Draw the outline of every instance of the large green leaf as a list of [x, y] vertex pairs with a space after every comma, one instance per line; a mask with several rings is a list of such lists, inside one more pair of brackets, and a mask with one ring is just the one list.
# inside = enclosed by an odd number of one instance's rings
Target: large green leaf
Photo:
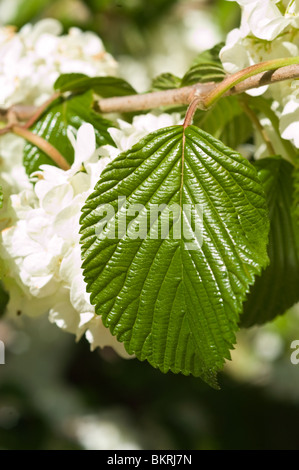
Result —
[[181, 86], [187, 86], [192, 85], [197, 83], [218, 82], [223, 80], [226, 75], [221, 62], [219, 58], [219, 54], [223, 45], [222, 43], [215, 46], [211, 49], [203, 52], [198, 55], [194, 61], [190, 69], [186, 73], [182, 79]]
[[299, 227], [298, 218], [293, 214], [294, 185], [292, 176], [294, 167], [280, 157], [275, 156], [259, 160], [255, 165], [266, 192], [268, 201], [270, 221], [269, 254], [270, 264], [251, 288], [248, 298], [244, 305], [244, 312], [241, 318], [241, 326], [247, 327], [257, 324], [261, 324], [271, 320], [277, 316], [282, 314], [299, 300]]
[[[191, 126], [184, 130], [182, 126], [174, 126], [151, 133], [131, 149], [114, 160], [103, 173], [94, 191], [84, 206], [81, 224], [84, 277], [97, 313], [102, 315], [103, 322], [120, 341], [124, 342], [127, 351], [164, 372], [170, 371], [200, 376], [212, 386], [217, 387], [216, 374], [223, 365], [225, 358], [230, 358], [230, 350], [235, 342], [235, 334], [244, 298], [255, 277], [267, 263], [268, 222], [264, 191], [253, 166], [241, 156], [195, 126]], [[167, 209], [150, 221], [149, 212], [154, 210], [156, 203], [170, 205], [177, 204], [184, 214], [180, 221], [171, 220], [169, 238], [163, 238], [162, 233]], [[193, 245], [187, 244], [185, 231], [181, 239], [175, 236], [175, 231], [188, 217], [186, 207], [192, 207]], [[99, 231], [103, 220], [100, 210], [109, 203], [115, 209], [116, 215], [110, 214], [110, 219], [103, 232]], [[136, 211], [132, 204], [142, 204], [145, 208], [135, 220], [129, 209]], [[145, 238], [136, 238], [136, 228], [146, 220], [145, 231], [141, 230]], [[125, 207], [128, 211], [124, 234], [123, 217]], [[119, 203], [119, 196], [126, 196], [126, 207]], [[117, 238], [112, 236], [115, 222]]]
[[[107, 129], [114, 126], [111, 122], [102, 117], [92, 109], [93, 99], [92, 90], [81, 95], [71, 97], [67, 100], [61, 99], [57, 100], [32, 127], [31, 131], [48, 141], [61, 153], [70, 164], [73, 164], [74, 154], [74, 150], [67, 135], [68, 128], [73, 130], [77, 129], [85, 122], [91, 123], [95, 127], [96, 141], [98, 146], [108, 144], [115, 145]], [[46, 164], [55, 165], [53, 161], [43, 152], [38, 148], [30, 143], [27, 143], [24, 149], [24, 158], [23, 160], [26, 171], [29, 175], [33, 172], [38, 170], [41, 164]]]
[[93, 90], [97, 94], [105, 98], [113, 96], [123, 96], [136, 94], [136, 90], [127, 82], [121, 78], [108, 76], [102, 77], [89, 77], [83, 74], [75, 73], [61, 75], [56, 81], [54, 85], [55, 89], [63, 93], [68, 91], [81, 93], [89, 90]]

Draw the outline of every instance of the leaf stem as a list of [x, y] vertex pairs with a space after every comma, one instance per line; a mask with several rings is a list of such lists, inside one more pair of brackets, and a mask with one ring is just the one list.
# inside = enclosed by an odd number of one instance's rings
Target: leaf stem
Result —
[[209, 93], [207, 95], [203, 100], [203, 104], [206, 109], [210, 107], [214, 104], [224, 95], [230, 90], [243, 81], [252, 77], [258, 74], [272, 71], [288, 66], [295, 65], [299, 65], [299, 57], [298, 56], [294, 57], [270, 60], [265, 62], [262, 62], [246, 68], [226, 78]]
[[55, 162], [61, 169], [66, 170], [70, 169], [70, 165], [68, 163], [56, 148], [54, 147], [48, 142], [39, 136], [33, 133], [27, 129], [20, 126], [16, 125], [11, 128], [12, 132], [21, 137], [22, 137], [36, 146], [41, 150]]
[[185, 129], [190, 125], [192, 124], [193, 117], [199, 104], [202, 100], [202, 98], [201, 97], [197, 97], [191, 102], [187, 110], [184, 121], [183, 126], [184, 130]]

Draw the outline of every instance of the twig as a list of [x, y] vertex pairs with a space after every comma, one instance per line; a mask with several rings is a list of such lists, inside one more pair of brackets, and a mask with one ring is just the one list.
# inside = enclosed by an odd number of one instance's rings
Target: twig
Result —
[[[100, 99], [98, 102], [99, 111], [103, 113], [122, 113], [148, 110], [165, 106], [173, 106], [188, 105], [192, 102], [194, 98], [206, 95], [216, 89], [220, 84], [211, 83], [201, 84], [201, 83], [181, 88], [143, 94]], [[251, 89], [287, 80], [299, 79], [299, 64], [282, 67], [276, 70], [272, 70], [260, 73], [246, 79], [226, 92], [224, 96], [234, 95], [239, 94]], [[12, 108], [19, 121], [25, 121], [31, 118], [37, 111], [37, 107], [17, 105]], [[8, 110], [0, 109], [0, 120], [7, 121]]]
[[0, 121], [9, 122], [9, 116], [14, 116], [15, 121], [19, 122], [25, 122], [23, 127], [30, 128], [40, 117], [44, 112], [61, 94], [58, 92], [56, 92], [47, 100], [39, 107], [34, 106], [20, 105], [14, 105], [7, 109], [0, 108]]
[[31, 132], [23, 127], [15, 125], [11, 127], [11, 131], [16, 134], [30, 142], [41, 150], [53, 160], [61, 169], [66, 170], [70, 169], [70, 165], [68, 163], [56, 148], [54, 147], [48, 142], [39, 136]]
[[277, 70], [283, 70], [283, 68], [291, 66], [299, 66], [299, 56], [296, 57], [292, 57], [270, 60], [253, 65], [246, 68], [234, 74], [227, 77], [220, 83], [205, 97], [203, 101], [203, 105], [206, 109], [210, 107], [217, 102], [220, 98], [228, 93], [235, 88], [236, 89], [239, 84], [244, 82], [247, 79], [253, 78], [257, 76], [261, 73], [268, 73], [272, 74]]
[[[131, 96], [107, 98], [99, 100], [98, 104], [99, 110], [103, 113], [110, 113], [117, 112], [121, 113], [147, 110], [163, 106], [185, 105], [189, 105], [196, 96], [202, 96], [210, 92], [220, 84], [208, 83], [206, 84], [199, 84], [177, 89]], [[239, 94], [251, 89], [287, 80], [291, 80], [299, 78], [299, 64], [287, 66], [273, 71], [263, 72], [246, 79], [227, 92], [224, 96], [234, 95]]]
[[[199, 104], [204, 109], [213, 104], [223, 96], [239, 94], [251, 89], [283, 81], [299, 78], [299, 57], [283, 58], [254, 65], [226, 78], [219, 84], [211, 83], [194, 85], [177, 89], [130, 96], [101, 99], [98, 103], [99, 110], [104, 113], [141, 111], [163, 106], [184, 105], [189, 105], [184, 123], [184, 128], [188, 126], [192, 121], [195, 111]], [[53, 147], [50, 143], [27, 129], [37, 120], [46, 109], [60, 94], [56, 93], [39, 108], [14, 106], [7, 110], [0, 109], [0, 118], [8, 123], [6, 127], [0, 130], [0, 136], [11, 131], [31, 142], [43, 151], [62, 169], [67, 170], [71, 167], [58, 150]], [[247, 114], [251, 114], [251, 118], [266, 141], [270, 153], [275, 153], [272, 144], [264, 133], [259, 121], [252, 116], [251, 109], [246, 109]], [[19, 119], [27, 121], [24, 125], [20, 124]]]
[[[52, 102], [56, 100], [60, 95], [60, 93], [56, 93], [39, 107], [34, 109], [34, 113], [29, 118], [24, 125], [21, 125], [18, 119], [20, 115], [18, 112], [18, 108], [14, 106], [9, 109], [4, 113], [3, 110], [0, 110], [0, 115], [6, 118], [8, 125], [0, 130], [0, 136], [12, 132], [30, 142], [36, 146], [52, 159], [62, 170], [67, 170], [71, 167], [65, 159], [56, 148], [51, 145], [48, 141], [30, 131], [29, 129], [40, 117]], [[24, 118], [25, 114], [21, 112], [22, 117]], [[31, 113], [32, 108], [29, 108]]]
[[37, 107], [35, 106], [21, 105], [13, 105], [8, 109], [4, 109], [0, 108], [0, 121], [4, 121], [5, 123], [7, 120], [8, 112], [11, 111], [14, 113], [18, 120], [19, 121], [25, 121], [33, 116], [36, 111], [37, 111]]
[[207, 94], [215, 87], [215, 83], [211, 82], [212, 83], [198, 84], [181, 88], [155, 92], [138, 95], [134, 95], [122, 97], [116, 97], [101, 99], [98, 102], [99, 111], [103, 113], [110, 113], [117, 112], [122, 113], [147, 110], [167, 106], [175, 106], [188, 105], [193, 101], [194, 97]]

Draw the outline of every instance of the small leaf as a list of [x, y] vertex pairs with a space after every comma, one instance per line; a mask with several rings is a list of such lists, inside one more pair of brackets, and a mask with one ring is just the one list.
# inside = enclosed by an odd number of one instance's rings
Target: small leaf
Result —
[[241, 318], [241, 327], [249, 327], [255, 324], [263, 324], [282, 314], [299, 300], [299, 224], [298, 219], [293, 212], [294, 185], [293, 180], [293, 166], [278, 156], [258, 160], [255, 165], [266, 192], [268, 201], [270, 221], [270, 232], [268, 253], [270, 260], [270, 264], [251, 288], [248, 298], [244, 305], [244, 312]]
[[[182, 126], [174, 126], [151, 133], [131, 149], [118, 157], [105, 169], [93, 193], [86, 201], [81, 219], [82, 247], [84, 275], [91, 301], [102, 318], [105, 326], [124, 344], [127, 351], [164, 372], [171, 371], [201, 377], [213, 387], [217, 387], [216, 374], [221, 368], [235, 342], [235, 333], [246, 294], [255, 277], [267, 263], [268, 218], [264, 192], [254, 167], [239, 154], [228, 148], [208, 134], [193, 126], [184, 130]], [[150, 221], [155, 204], [177, 205], [184, 216], [178, 224], [171, 219], [169, 238], [162, 238], [162, 232], [167, 210]], [[184, 225], [186, 205], [192, 208], [190, 223], [194, 228], [192, 250], [186, 242], [186, 233], [181, 237], [175, 238], [175, 229]], [[103, 218], [99, 210], [110, 203], [108, 222], [101, 236], [97, 236]], [[144, 208], [136, 219], [128, 214], [124, 226], [123, 211], [133, 209], [135, 203]], [[142, 218], [146, 225], [142, 236], [136, 238], [136, 228]], [[126, 205], [118, 203], [121, 196], [126, 197]], [[116, 236], [112, 237], [115, 223]]]
[[97, 94], [105, 98], [113, 96], [123, 96], [136, 94], [135, 89], [127, 82], [121, 78], [113, 77], [89, 77], [83, 74], [73, 73], [69, 74], [63, 74], [57, 79], [54, 85], [54, 89], [58, 90], [63, 93], [68, 91], [71, 92], [82, 93], [89, 90], [93, 90]]
[[219, 58], [219, 54], [223, 45], [222, 43], [215, 46], [211, 49], [203, 52], [197, 56], [190, 69], [186, 73], [182, 79], [181, 86], [187, 86], [192, 85], [197, 83], [218, 82], [222, 81], [226, 75], [221, 62]]
[[181, 79], [178, 77], [170, 73], [164, 73], [154, 78], [152, 82], [152, 90], [155, 91], [165, 90], [169, 89], [173, 89], [181, 87]]
[[[72, 97], [66, 100], [58, 99], [43, 115], [32, 127], [31, 131], [48, 141], [65, 157], [68, 163], [72, 164], [74, 157], [74, 150], [67, 135], [67, 129], [77, 130], [84, 122], [90, 123], [95, 127], [96, 141], [98, 146], [106, 144], [115, 145], [108, 131], [108, 127], [113, 127], [113, 123], [103, 118], [92, 109], [93, 100], [93, 96], [91, 91], [81, 95]], [[24, 155], [23, 162], [28, 175], [39, 169], [40, 165], [45, 164], [55, 165], [53, 161], [44, 153], [38, 148], [30, 143], [26, 143], [24, 150]]]

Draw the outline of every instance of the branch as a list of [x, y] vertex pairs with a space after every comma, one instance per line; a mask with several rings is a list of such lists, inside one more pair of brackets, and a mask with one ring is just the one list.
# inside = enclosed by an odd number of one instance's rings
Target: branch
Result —
[[[70, 166], [60, 152], [47, 141], [29, 130], [29, 129], [40, 117], [43, 113], [60, 95], [60, 93], [56, 93], [43, 104], [39, 107], [23, 107], [26, 109], [19, 111], [18, 106], [13, 106], [5, 112], [0, 109], [0, 118], [4, 116], [8, 123], [6, 127], [0, 129], [0, 136], [12, 132], [22, 137], [36, 146], [52, 159], [61, 169], [66, 170], [70, 169]], [[20, 125], [19, 121], [22, 116], [22, 120], [28, 119], [24, 125]], [[26, 115], [27, 111], [31, 115]]]
[[8, 109], [4, 109], [0, 108], [0, 120], [5, 122], [9, 121], [9, 117], [13, 115], [15, 122], [22, 122], [26, 121], [25, 127], [30, 128], [40, 117], [43, 113], [61, 94], [58, 92], [56, 92], [46, 101], [39, 107], [34, 106], [20, 105], [13, 105]]
[[[148, 110], [165, 106], [174, 106], [189, 105], [195, 98], [206, 96], [220, 85], [214, 82], [203, 84], [199, 83], [195, 85], [174, 89], [137, 95], [100, 99], [97, 104], [100, 112], [105, 113], [122, 113]], [[295, 64], [257, 74], [244, 80], [225, 93], [225, 96], [240, 94], [254, 88], [258, 88], [262, 86], [268, 85], [287, 80], [299, 79], [299, 64]], [[19, 121], [26, 121], [32, 118], [39, 108], [31, 106], [15, 105], [8, 110], [0, 109], [0, 120], [4, 121], [8, 121], [8, 113], [12, 111]]]
[[193, 85], [180, 88], [137, 95], [100, 99], [98, 102], [99, 111], [103, 113], [109, 113], [116, 112], [121, 113], [147, 110], [165, 106], [175, 106], [188, 105], [193, 101], [194, 97], [207, 94], [214, 89], [216, 83], [210, 82], [211, 83]]
[[231, 90], [241, 83], [243, 83], [248, 79], [258, 76], [259, 74], [270, 73], [272, 74], [275, 71], [280, 70], [287, 66], [291, 66], [295, 65], [298, 66], [299, 62], [299, 58], [297, 55], [296, 57], [292, 57], [270, 60], [253, 65], [246, 68], [232, 75], [228, 76], [206, 96], [204, 98], [203, 103], [204, 109], [208, 109], [210, 107], [215, 103], [223, 96]]
[[35, 106], [21, 105], [14, 105], [7, 109], [0, 108], [0, 121], [2, 121], [6, 122], [8, 119], [8, 113], [11, 112], [15, 115], [18, 121], [25, 121], [32, 117], [35, 113], [37, 111], [37, 107]]
[[[203, 96], [217, 88], [219, 84], [211, 83], [205, 84], [198, 84], [177, 89], [158, 92], [149, 93], [142, 95], [134, 95], [130, 96], [101, 99], [98, 103], [99, 109], [102, 113], [143, 111], [163, 106], [185, 105], [189, 105], [195, 97]], [[239, 94], [251, 89], [287, 80], [291, 80], [299, 78], [299, 65], [290, 65], [276, 70], [263, 72], [246, 79], [227, 92], [224, 96], [234, 95]]]
[[[249, 79], [260, 76], [260, 74], [270, 73], [273, 75], [274, 71], [279, 70], [287, 66], [294, 65], [298, 66], [299, 60], [299, 56], [297, 57], [292, 57], [280, 59], [276, 59], [263, 62], [248, 67], [232, 75], [228, 76], [221, 82], [217, 85], [211, 91], [204, 95], [194, 97], [188, 108], [183, 126], [185, 128], [191, 124], [195, 112], [198, 106], [203, 110], [207, 110], [223, 97], [231, 94], [235, 94], [239, 92], [237, 88], [239, 84], [244, 84]], [[254, 79], [252, 83], [255, 83]], [[259, 79], [258, 86], [260, 81]]]

